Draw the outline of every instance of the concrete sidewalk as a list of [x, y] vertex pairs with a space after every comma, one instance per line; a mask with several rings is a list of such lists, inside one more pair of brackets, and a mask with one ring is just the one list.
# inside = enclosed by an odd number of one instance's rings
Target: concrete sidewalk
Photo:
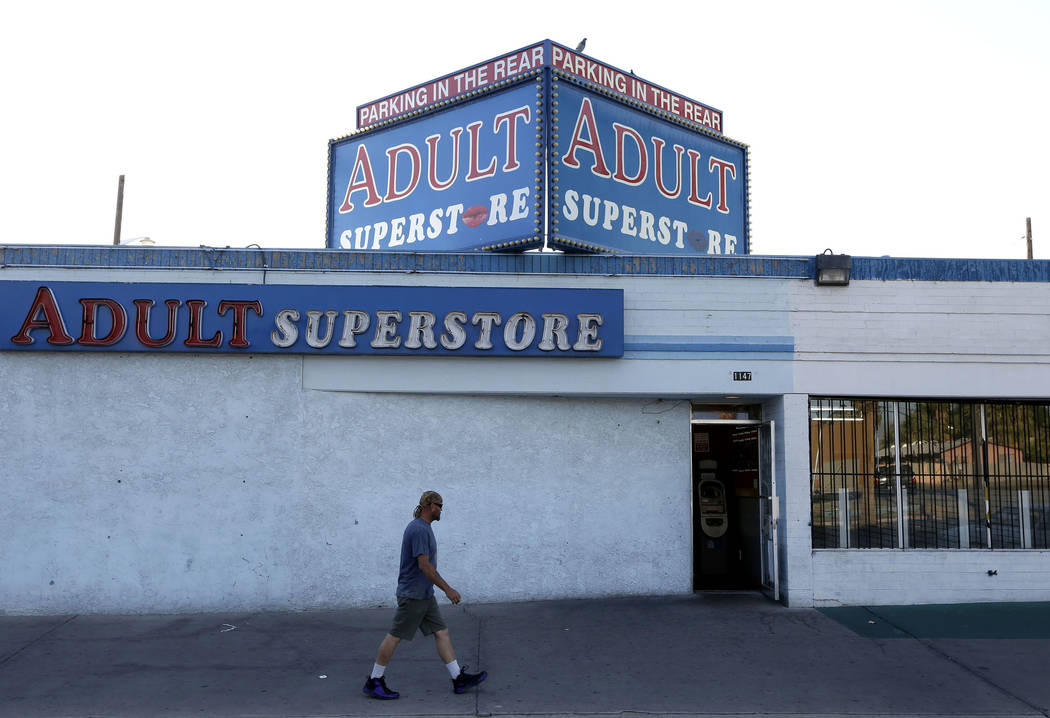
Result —
[[360, 692], [393, 609], [367, 609], [332, 612], [152, 616], [0, 617], [0, 717], [283, 716], [492, 716], [630, 714], [658, 715], [981, 716], [1046, 716], [1050, 710], [1050, 638], [959, 637], [942, 627], [929, 639], [899, 611], [852, 609], [845, 613], [785, 608], [752, 594], [702, 594], [698, 596], [444, 606], [460, 663], [487, 670], [490, 678], [473, 692], [455, 696], [430, 638], [402, 643], [387, 673], [388, 684], [403, 695], [398, 701], [379, 702]]

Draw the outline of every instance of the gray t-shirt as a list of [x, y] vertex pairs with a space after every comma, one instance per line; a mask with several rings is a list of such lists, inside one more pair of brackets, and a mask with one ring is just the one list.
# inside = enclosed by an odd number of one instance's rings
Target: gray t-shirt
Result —
[[427, 554], [430, 565], [437, 569], [437, 546], [435, 536], [429, 523], [421, 518], [415, 518], [405, 529], [402, 544], [400, 569], [396, 596], [417, 599], [431, 598], [434, 594], [434, 585], [419, 568], [417, 556]]

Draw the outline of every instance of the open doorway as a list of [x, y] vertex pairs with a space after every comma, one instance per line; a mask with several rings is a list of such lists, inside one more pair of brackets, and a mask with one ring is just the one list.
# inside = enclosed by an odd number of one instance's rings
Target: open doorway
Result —
[[692, 474], [694, 590], [758, 590], [763, 588], [762, 494], [760, 484], [760, 424], [754, 421], [737, 423], [692, 423]]

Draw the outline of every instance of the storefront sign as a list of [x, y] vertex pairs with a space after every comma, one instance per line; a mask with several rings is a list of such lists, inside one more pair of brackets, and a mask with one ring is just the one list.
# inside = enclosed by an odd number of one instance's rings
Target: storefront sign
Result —
[[618, 289], [510, 289], [486, 287], [326, 286], [150, 283], [117, 283], [0, 281], [0, 350], [318, 354], [341, 355], [478, 356], [615, 357], [623, 355], [623, 291]]
[[452, 101], [540, 68], [552, 68], [600, 86], [631, 101], [643, 103], [658, 111], [662, 111], [715, 132], [722, 132], [722, 112], [639, 78], [631, 72], [623, 71], [548, 40], [512, 52], [412, 88], [357, 107], [357, 127], [363, 129], [381, 122], [398, 119], [435, 106], [439, 103]]
[[527, 79], [515, 87], [414, 120], [330, 142], [327, 247], [365, 251], [459, 252], [480, 249], [518, 249], [542, 244], [543, 174], [536, 165], [544, 144], [542, 84]]
[[652, 113], [633, 108], [556, 74], [551, 87], [555, 105], [552, 115], [551, 244], [570, 250], [586, 250], [651, 255], [727, 255], [748, 253], [748, 171], [746, 146], [656, 117]]

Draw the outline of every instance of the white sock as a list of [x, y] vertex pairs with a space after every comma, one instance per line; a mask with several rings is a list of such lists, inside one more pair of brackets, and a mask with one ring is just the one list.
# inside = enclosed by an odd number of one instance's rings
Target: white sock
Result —
[[383, 677], [385, 672], [385, 666], [380, 665], [376, 663], [373, 668], [371, 676], [374, 679]]
[[457, 660], [453, 660], [453, 661], [445, 665], [453, 679], [458, 677], [461, 671], [460, 667]]

